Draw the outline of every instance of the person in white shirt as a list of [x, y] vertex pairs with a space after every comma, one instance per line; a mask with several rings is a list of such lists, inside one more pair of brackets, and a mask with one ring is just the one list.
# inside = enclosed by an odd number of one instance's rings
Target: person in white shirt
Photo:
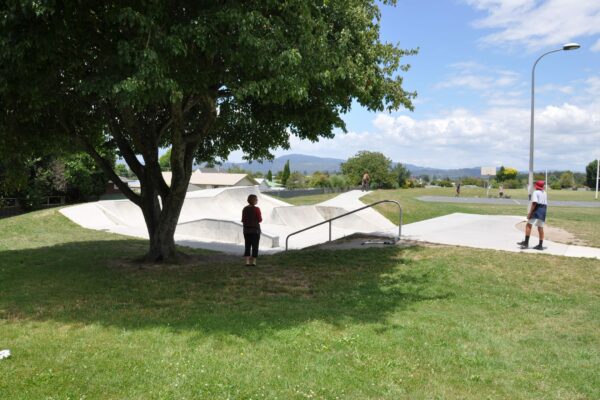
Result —
[[532, 249], [543, 250], [544, 229], [547, 207], [547, 195], [544, 190], [545, 182], [541, 180], [534, 183], [535, 190], [532, 195], [530, 209], [526, 220], [528, 220], [525, 231], [525, 240], [517, 244], [523, 249], [527, 249], [529, 246], [529, 242], [532, 226], [537, 226], [539, 235], [539, 244]]

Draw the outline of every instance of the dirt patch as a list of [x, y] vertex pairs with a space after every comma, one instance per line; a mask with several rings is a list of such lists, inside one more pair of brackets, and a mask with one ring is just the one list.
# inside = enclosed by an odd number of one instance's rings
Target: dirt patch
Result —
[[[584, 246], [588, 244], [585, 241], [581, 240], [571, 233], [563, 229], [546, 225], [544, 228], [544, 232], [545, 240], [553, 241], [554, 242], [572, 245], [579, 245]], [[525, 231], [526, 222], [523, 221], [514, 226], [518, 229], [523, 232]], [[538, 232], [536, 227], [532, 227], [531, 236], [538, 237]]]

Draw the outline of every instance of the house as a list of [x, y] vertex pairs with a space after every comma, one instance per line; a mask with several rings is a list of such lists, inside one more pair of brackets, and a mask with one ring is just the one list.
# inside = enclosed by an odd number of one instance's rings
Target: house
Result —
[[262, 192], [269, 192], [276, 191], [285, 190], [285, 187], [282, 185], [273, 181], [269, 181], [265, 179], [259, 178], [255, 178], [255, 179], [259, 184], [259, 190]]
[[[187, 191], [195, 191], [204, 189], [241, 186], [254, 186], [260, 184], [253, 178], [246, 174], [214, 173], [207, 173], [196, 170], [191, 176]], [[141, 187], [139, 180], [127, 180], [128, 186], [135, 192], [139, 192]], [[172, 174], [169, 170], [164, 172], [162, 172], [163, 178], [168, 185], [170, 185]], [[121, 180], [126, 181], [126, 177]]]
[[258, 184], [258, 190], [262, 192], [271, 190], [271, 186], [270, 188], [269, 183], [266, 179], [262, 178], [255, 178], [255, 179]]
[[[188, 191], [203, 189], [228, 187], [241, 186], [254, 186], [259, 184], [254, 178], [246, 174], [218, 173], [201, 172], [197, 170], [192, 173], [189, 184]], [[171, 172], [163, 172], [163, 177], [169, 185], [171, 181]]]
[[258, 185], [258, 182], [252, 177], [246, 174], [234, 173], [212, 173], [196, 171], [191, 175], [190, 184], [204, 189], [209, 188], [231, 187], [236, 186], [253, 186]]

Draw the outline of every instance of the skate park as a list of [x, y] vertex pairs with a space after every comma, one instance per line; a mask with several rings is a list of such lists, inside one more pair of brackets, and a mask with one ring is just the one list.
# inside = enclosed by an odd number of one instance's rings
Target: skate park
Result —
[[[330, 233], [327, 220], [366, 206], [360, 198], [366, 194], [358, 190], [343, 193], [331, 199], [314, 205], [294, 206], [276, 198], [260, 192], [257, 187], [232, 187], [188, 192], [181, 214], [175, 236], [176, 243], [183, 246], [213, 250], [231, 254], [242, 254], [244, 241], [240, 215], [249, 194], [257, 194], [263, 217], [260, 249], [262, 254], [272, 254], [286, 250], [286, 238], [290, 250], [297, 250], [329, 242], [329, 235], [335, 240], [359, 234], [396, 241], [400, 230], [401, 234], [399, 242], [419, 242], [515, 252], [538, 252], [534, 250], [521, 250], [514, 244], [522, 239], [522, 229], [518, 227], [525, 220], [522, 216], [488, 215], [455, 213], [409, 224], [398, 227], [374, 209], [367, 208], [332, 221]], [[74, 222], [86, 228], [141, 238], [148, 238], [146, 227], [140, 208], [128, 200], [106, 200], [63, 208], [60, 212]], [[600, 258], [600, 249], [546, 240], [545, 254], [573, 257]], [[296, 234], [295, 232], [320, 223], [317, 227]], [[448, 201], [470, 201], [465, 198], [459, 199], [448, 198]]]

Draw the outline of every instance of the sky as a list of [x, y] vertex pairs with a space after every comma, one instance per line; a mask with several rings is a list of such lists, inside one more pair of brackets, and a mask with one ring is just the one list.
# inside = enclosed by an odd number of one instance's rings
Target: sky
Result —
[[[564, 43], [577, 42], [582, 46], [577, 50], [552, 53], [540, 60], [535, 71], [535, 136], [534, 169], [584, 171], [587, 164], [600, 156], [600, 0], [398, 0], [396, 7], [382, 6], [381, 39], [404, 48], [420, 48], [418, 55], [402, 58], [403, 64], [411, 64], [410, 70], [402, 73], [404, 90], [417, 91], [414, 112], [402, 109], [391, 113], [371, 113], [356, 104], [344, 118], [348, 133], [337, 131], [335, 138], [313, 143], [292, 137], [290, 150], [276, 149], [274, 155], [299, 154], [346, 159], [363, 150], [381, 152], [393, 161], [443, 169], [503, 165], [523, 171], [528, 170], [529, 154], [531, 92], [531, 72], [535, 60], [546, 52], [561, 48]], [[241, 162], [242, 153], [231, 153], [230, 161]]]

